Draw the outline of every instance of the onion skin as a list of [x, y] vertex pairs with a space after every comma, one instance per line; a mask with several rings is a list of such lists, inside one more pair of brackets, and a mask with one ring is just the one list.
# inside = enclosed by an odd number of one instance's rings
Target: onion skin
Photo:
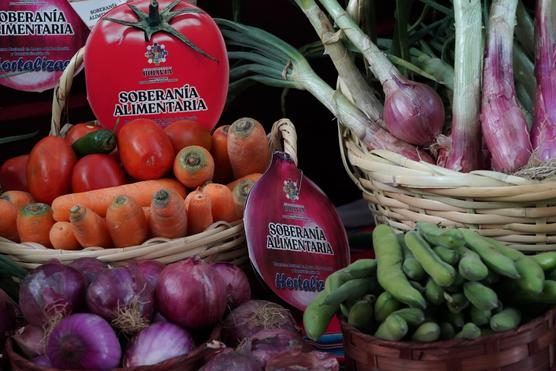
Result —
[[154, 294], [152, 289], [144, 278], [137, 272], [131, 272], [129, 269], [122, 267], [105, 270], [99, 273], [96, 279], [89, 286], [87, 290], [87, 303], [92, 313], [99, 315], [109, 321], [118, 319], [118, 311], [134, 309], [146, 322], [150, 321], [154, 313]]
[[82, 275], [75, 269], [64, 265], [58, 262], [50, 262], [39, 267], [28, 274], [21, 283], [19, 293], [20, 308], [25, 319], [29, 323], [38, 326], [44, 326], [57, 317], [64, 317], [76, 311], [78, 311], [83, 307], [85, 294], [85, 281]]
[[78, 271], [84, 276], [87, 286], [91, 283], [102, 270], [109, 268], [107, 264], [95, 258], [83, 257], [85, 258], [79, 258], [69, 264], [68, 265]]
[[327, 353], [315, 351], [310, 352], [299, 352], [283, 354], [282, 355], [271, 359], [267, 364], [265, 371], [295, 371], [299, 370], [310, 371], [339, 371], [339, 364], [336, 358], [332, 355]]
[[239, 345], [238, 350], [241, 353], [250, 355], [258, 361], [264, 368], [270, 359], [284, 353], [289, 354], [301, 351], [304, 346], [302, 336], [298, 333], [283, 329], [267, 329], [260, 331]]
[[185, 355], [195, 348], [193, 337], [186, 331], [176, 325], [166, 322], [159, 322], [151, 325], [143, 330], [133, 338], [128, 347], [124, 357], [124, 367], [133, 367], [145, 365], [153, 365], [164, 361], [171, 358]]
[[157, 307], [163, 316], [170, 321], [177, 323], [189, 329], [196, 329], [211, 326], [220, 320], [225, 313], [227, 301], [226, 286], [219, 274], [208, 264], [196, 258], [192, 258], [166, 266], [160, 274], [156, 290]]
[[1, 355], [5, 338], [5, 333], [10, 330], [13, 330], [16, 326], [16, 310], [17, 304], [0, 288], [0, 350]]
[[107, 321], [98, 315], [86, 313], [78, 313], [70, 316], [60, 321], [54, 329], [49, 337], [47, 345], [47, 355], [52, 364], [55, 368], [68, 369], [92, 369], [105, 370], [117, 367], [120, 362], [121, 354], [121, 346], [115, 333]]
[[425, 146], [432, 144], [441, 132], [444, 124], [445, 115], [443, 103], [437, 92], [427, 85], [411, 81], [398, 77], [394, 77], [387, 85], [384, 107], [384, 121], [389, 132], [397, 138], [411, 144]]
[[161, 273], [165, 266], [164, 264], [158, 261], [152, 260], [139, 260], [141, 261], [136, 261], [129, 264], [129, 269], [133, 269], [131, 268], [135, 266], [151, 286], [154, 290], [156, 287], [160, 273]]
[[44, 354], [46, 351], [45, 335], [44, 331], [41, 327], [33, 325], [27, 325], [22, 327], [16, 331], [12, 338], [17, 344], [23, 354], [28, 358], [33, 358]]
[[535, 156], [542, 162], [547, 162], [556, 157], [556, 70], [554, 67], [556, 64], [556, 36], [554, 15], [556, 4], [550, 0], [538, 0], [536, 9], [535, 24], [536, 51], [535, 56], [535, 74], [538, 82], [538, 86], [535, 101], [535, 110], [531, 138]]
[[198, 371], [263, 371], [263, 369], [255, 359], [247, 355], [232, 351], [222, 351], [214, 357]]
[[483, 89], [481, 115], [481, 125], [484, 140], [492, 157], [491, 164], [493, 170], [509, 173], [513, 172], [527, 164], [532, 150], [527, 123], [523, 112], [518, 104], [515, 93], [512, 58], [513, 38], [517, 0], [493, 1], [490, 14], [487, 51], [484, 63], [483, 76]]
[[211, 265], [221, 277], [225, 283], [228, 296], [228, 304], [231, 309], [235, 308], [238, 306], [251, 299], [251, 288], [246, 274], [237, 266], [231, 263], [216, 263]]
[[275, 328], [285, 329], [294, 332], [298, 331], [297, 325], [289, 310], [275, 303], [263, 300], [250, 300], [231, 311], [222, 323], [222, 340], [229, 346], [236, 346], [246, 339], [265, 329], [277, 329]]
[[52, 366], [52, 364], [46, 355], [42, 355], [33, 359], [32, 362], [36, 365], [44, 367], [51, 368]]

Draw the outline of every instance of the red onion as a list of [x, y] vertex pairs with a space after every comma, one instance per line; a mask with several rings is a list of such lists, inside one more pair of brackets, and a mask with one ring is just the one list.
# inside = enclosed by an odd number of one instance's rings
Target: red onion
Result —
[[122, 267], [105, 270], [99, 273], [95, 280], [90, 284], [87, 293], [87, 303], [91, 312], [99, 315], [111, 322], [118, 329], [126, 333], [131, 334], [136, 333], [147, 326], [151, 319], [154, 313], [154, 296], [153, 289], [139, 272], [131, 272], [129, 269]]
[[290, 311], [276, 303], [263, 300], [250, 300], [231, 311], [222, 324], [222, 340], [229, 346], [236, 346], [244, 340], [265, 329], [275, 329], [280, 328], [295, 332], [298, 331], [296, 323]]
[[32, 362], [36, 365], [44, 367], [51, 368], [52, 366], [52, 364], [46, 355], [42, 355], [33, 359]]
[[309, 352], [300, 352], [284, 354], [280, 356], [270, 359], [264, 371], [301, 371], [299, 370], [308, 371], [339, 371], [339, 364], [336, 358], [332, 355], [327, 353], [315, 351]]
[[193, 337], [188, 332], [176, 325], [166, 322], [159, 322], [151, 325], [143, 330], [133, 338], [128, 347], [124, 357], [124, 367], [132, 367], [146, 365], [153, 365], [174, 357], [185, 355], [195, 348]]
[[283, 329], [269, 329], [265, 330], [262, 330], [240, 344], [238, 351], [244, 354], [248, 354], [255, 358], [264, 367], [271, 358], [284, 353], [290, 354], [292, 352], [297, 352], [302, 350], [304, 346], [302, 336], [298, 333]]
[[223, 280], [212, 266], [196, 258], [192, 258], [166, 266], [159, 276], [156, 292], [157, 305], [159, 310], [164, 317], [187, 328], [194, 329], [210, 326], [220, 320], [226, 309], [226, 287]]
[[538, 0], [537, 5], [535, 21], [535, 35], [536, 41], [535, 64], [535, 73], [538, 83], [538, 87], [535, 99], [535, 111], [532, 132], [532, 143], [535, 154], [541, 161], [546, 162], [556, 157], [556, 70], [554, 67], [556, 64], [556, 20], [554, 15], [556, 12], [556, 4], [550, 0]]
[[28, 358], [32, 358], [44, 354], [46, 350], [46, 340], [45, 333], [42, 327], [37, 326], [33, 325], [26, 325], [26, 326], [19, 328], [16, 332], [12, 337], [12, 338], [17, 344], [23, 354]]
[[198, 371], [263, 371], [263, 368], [259, 365], [258, 361], [248, 355], [243, 354], [233, 351], [222, 351], [215, 356]]
[[401, 75], [395, 75], [385, 83], [384, 88], [386, 95], [384, 107], [384, 121], [389, 132], [396, 137], [408, 143], [425, 146], [433, 143], [442, 130], [444, 123], [445, 114], [443, 104], [437, 92], [427, 85], [408, 80], [401, 77]]
[[515, 94], [512, 57], [513, 43], [513, 34], [516, 17], [517, 0], [499, 0], [492, 3], [487, 34], [488, 40], [483, 72], [483, 89], [481, 113], [481, 121], [483, 136], [492, 157], [492, 166], [493, 170], [505, 172], [513, 172], [525, 165], [528, 161], [532, 150], [527, 123], [525, 116], [518, 104]]
[[164, 269], [165, 265], [159, 261], [151, 260], [142, 260], [138, 261], [134, 261], [129, 264], [129, 268], [136, 267], [139, 271], [144, 277], [154, 290], [156, 287], [160, 273]]
[[248, 279], [246, 275], [241, 268], [231, 263], [216, 263], [212, 265], [217, 272], [226, 284], [228, 299], [228, 306], [232, 309], [242, 304], [251, 298], [251, 290]]
[[78, 271], [84, 276], [87, 287], [95, 279], [99, 272], [105, 269], [109, 268], [107, 264], [95, 258], [86, 257], [82, 258], [79, 258], [70, 263], [69, 266], [76, 269]]
[[75, 269], [64, 265], [58, 262], [49, 262], [37, 268], [28, 274], [21, 283], [19, 294], [20, 307], [24, 317], [28, 323], [39, 326], [51, 325], [60, 319], [72, 313], [81, 309], [83, 305], [85, 292], [85, 282], [83, 276]]
[[16, 326], [16, 310], [17, 304], [0, 288], [0, 353], [3, 346], [6, 332], [15, 328]]
[[107, 321], [98, 315], [86, 313], [80, 313], [71, 315], [59, 322], [50, 335], [47, 344], [47, 355], [52, 364], [55, 368], [70, 369], [91, 369], [104, 370], [117, 367], [120, 362], [121, 354], [121, 346], [115, 333]]

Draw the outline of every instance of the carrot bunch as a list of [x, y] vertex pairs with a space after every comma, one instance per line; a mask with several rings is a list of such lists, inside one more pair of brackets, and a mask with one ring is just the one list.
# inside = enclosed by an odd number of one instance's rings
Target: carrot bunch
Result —
[[[233, 222], [242, 218], [244, 206], [250, 190], [269, 165], [270, 151], [264, 127], [257, 120], [250, 118], [241, 118], [229, 125], [222, 125], [211, 133], [198, 123], [186, 121], [178, 122], [165, 131], [171, 141], [175, 154], [172, 172], [159, 179], [150, 179], [79, 192], [59, 195], [50, 204], [37, 203], [31, 192], [13, 189], [0, 194], [0, 237], [19, 242], [33, 242], [58, 249], [73, 250], [90, 247], [123, 248], [140, 244], [149, 238], [156, 237], [174, 239], [202, 232], [215, 221]], [[119, 163], [118, 152], [110, 154]], [[88, 133], [84, 132], [76, 136], [75, 140]]]

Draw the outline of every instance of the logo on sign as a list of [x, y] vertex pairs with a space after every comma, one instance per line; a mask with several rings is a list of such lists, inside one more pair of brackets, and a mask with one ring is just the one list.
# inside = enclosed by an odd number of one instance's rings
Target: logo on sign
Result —
[[286, 196], [289, 200], [296, 201], [299, 199], [299, 189], [298, 185], [296, 181], [290, 180], [289, 179], [284, 181], [283, 186], [283, 190]]
[[163, 44], [159, 44], [155, 42], [153, 45], [148, 45], [145, 55], [147, 59], [149, 64], [154, 64], [158, 66], [161, 62], [162, 63], [166, 62], [166, 58], [168, 54], [168, 52]]

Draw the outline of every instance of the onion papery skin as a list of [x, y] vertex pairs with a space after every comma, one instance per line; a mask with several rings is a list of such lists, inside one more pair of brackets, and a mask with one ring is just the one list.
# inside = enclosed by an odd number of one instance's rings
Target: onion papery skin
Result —
[[216, 263], [212, 265], [216, 271], [222, 278], [226, 285], [228, 300], [228, 305], [230, 309], [236, 308], [238, 306], [251, 299], [251, 288], [246, 274], [237, 266], [231, 263]]
[[64, 265], [58, 262], [50, 262], [38, 267], [27, 275], [22, 282], [20, 286], [19, 295], [20, 309], [26, 321], [31, 324], [38, 326], [42, 326], [51, 325], [51, 322], [59, 319], [79, 310], [84, 306], [85, 290], [85, 280], [81, 274], [73, 268]]
[[259, 365], [258, 361], [248, 355], [243, 354], [233, 351], [222, 351], [214, 357], [198, 371], [261, 371], [264, 369]]
[[171, 358], [185, 355], [195, 348], [194, 338], [185, 330], [174, 324], [167, 322], [157, 322], [144, 329], [133, 338], [128, 347], [124, 359], [124, 367], [132, 367], [146, 365], [153, 365], [162, 362]]
[[298, 352], [302, 350], [304, 346], [302, 336], [298, 333], [283, 329], [266, 329], [258, 332], [254, 335], [240, 344], [237, 350], [242, 353], [251, 355], [253, 357], [264, 367], [270, 359], [281, 354], [290, 354], [293, 352]]
[[86, 313], [79, 313], [70, 316], [60, 321], [50, 334], [47, 345], [47, 355], [52, 364], [55, 368], [68, 369], [79, 369], [108, 370], [119, 366], [121, 355], [121, 347], [117, 337], [114, 331], [107, 321], [98, 315]]
[[105, 269], [110, 268], [107, 264], [95, 258], [83, 257], [85, 258], [79, 258], [75, 260], [68, 265], [78, 271], [84, 276], [87, 286], [93, 281], [99, 273]]
[[384, 118], [387, 129], [394, 136], [408, 143], [416, 145], [425, 146], [431, 145], [435, 141], [437, 136], [441, 133], [444, 123], [445, 116], [444, 107], [441, 99], [436, 91], [427, 85], [400, 78], [394, 78], [388, 84], [389, 88], [385, 89], [386, 93], [386, 97], [384, 105]]
[[157, 307], [163, 316], [170, 321], [181, 325], [189, 329], [196, 329], [208, 327], [219, 321], [225, 313], [227, 303], [226, 286], [223, 280], [211, 265], [195, 258], [192, 258], [165, 266], [159, 277], [156, 292]]
[[[99, 315], [109, 321], [113, 322], [114, 326], [127, 333], [136, 333], [147, 325], [150, 321], [154, 313], [154, 293], [152, 288], [145, 279], [139, 272], [132, 272], [128, 269], [123, 267], [119, 267], [102, 271], [97, 277], [89, 286], [87, 290], [87, 303], [89, 308], [92, 313]], [[124, 323], [119, 322], [127, 319], [132, 320]]]

